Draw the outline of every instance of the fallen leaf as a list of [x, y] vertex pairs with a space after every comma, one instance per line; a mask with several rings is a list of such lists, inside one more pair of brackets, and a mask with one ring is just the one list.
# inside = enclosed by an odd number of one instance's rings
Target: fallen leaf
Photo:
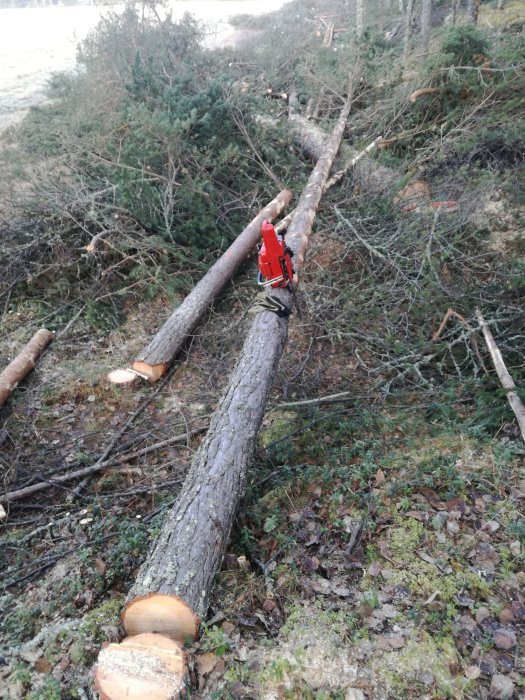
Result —
[[436, 564], [436, 560], [434, 558], [427, 554], [422, 550], [418, 550], [417, 553], [420, 558], [427, 563], [435, 565]]
[[374, 577], [378, 576], [381, 572], [383, 567], [382, 566], [380, 562], [376, 561], [373, 561], [368, 568], [368, 573], [369, 575]]
[[405, 642], [404, 638], [400, 635], [393, 635], [388, 638], [388, 641], [392, 649], [398, 649], [402, 648], [405, 644]]
[[48, 673], [52, 670], [53, 666], [46, 658], [42, 656], [37, 659], [34, 664], [35, 670], [39, 673]]
[[200, 655], [196, 657], [196, 664], [198, 673], [202, 676], [205, 676], [211, 673], [217, 664], [219, 659], [215, 654], [210, 652]]
[[464, 674], [466, 678], [470, 680], [474, 680], [478, 678], [481, 674], [481, 669], [477, 666], [473, 665], [471, 666], [467, 666], [463, 671]]
[[405, 512], [405, 517], [410, 517], [419, 521], [424, 522], [428, 519], [428, 515], [427, 514], [420, 511], [412, 510]]
[[511, 630], [500, 628], [495, 631], [493, 637], [496, 648], [504, 650], [508, 650], [514, 647], [517, 643], [516, 634]]
[[277, 605], [274, 600], [270, 599], [266, 599], [263, 604], [262, 607], [263, 610], [268, 613], [272, 612], [277, 606]]
[[105, 564], [101, 559], [97, 558], [94, 563], [95, 568], [99, 574], [103, 576], [105, 575], [107, 568]]
[[382, 469], [378, 469], [378, 470], [375, 475], [375, 485], [378, 486], [384, 483], [386, 479], [385, 475]]

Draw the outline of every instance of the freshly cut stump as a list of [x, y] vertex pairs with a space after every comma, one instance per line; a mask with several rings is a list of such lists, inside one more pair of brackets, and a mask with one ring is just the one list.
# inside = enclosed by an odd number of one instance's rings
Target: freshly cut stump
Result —
[[101, 700], [176, 700], [184, 696], [187, 683], [186, 656], [181, 644], [159, 634], [148, 633], [126, 638], [121, 644], [113, 643], [101, 650], [95, 672], [95, 688], [100, 694]]
[[189, 606], [179, 597], [175, 595], [157, 594], [153, 593], [148, 595], [134, 598], [125, 608], [122, 613], [122, 623], [128, 636], [139, 635], [146, 632], [158, 633], [184, 644], [188, 640], [194, 641], [197, 637], [200, 623], [199, 618], [195, 616]]

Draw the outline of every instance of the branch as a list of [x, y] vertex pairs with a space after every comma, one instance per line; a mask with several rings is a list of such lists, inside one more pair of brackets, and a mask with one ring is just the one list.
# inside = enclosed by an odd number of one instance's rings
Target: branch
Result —
[[479, 309], [476, 309], [476, 316], [479, 322], [498, 377], [502, 386], [505, 390], [509, 404], [517, 420], [522, 437], [525, 443], [525, 408], [517, 392], [517, 388], [505, 365], [501, 352], [497, 346], [484, 318]]

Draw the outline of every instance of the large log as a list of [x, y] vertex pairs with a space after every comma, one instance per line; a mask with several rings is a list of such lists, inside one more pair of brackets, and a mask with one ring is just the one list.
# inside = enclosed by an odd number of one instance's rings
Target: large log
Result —
[[[399, 175], [395, 170], [381, 164], [369, 157], [361, 157], [353, 167], [352, 171], [353, 175], [352, 180], [362, 191], [368, 194], [382, 195], [390, 191], [395, 182], [399, 180]], [[290, 113], [289, 118], [289, 123], [305, 155], [315, 162], [319, 159], [327, 142], [328, 136], [324, 130], [316, 124], [297, 113]], [[348, 165], [360, 152], [343, 143], [333, 169], [346, 172]]]
[[[121, 619], [127, 634], [160, 633], [176, 642], [196, 636], [200, 617], [206, 614], [214, 577], [220, 565], [228, 540], [238, 501], [243, 491], [247, 465], [252, 456], [256, 437], [263, 417], [267, 398], [287, 336], [287, 319], [269, 311], [262, 311], [255, 317], [228, 387], [211, 421], [209, 430], [197, 452], [182, 490], [172, 510], [168, 515], [151, 553], [141, 567]], [[302, 194], [287, 235], [287, 243], [294, 253], [296, 273], [300, 273], [313, 223], [324, 186], [340, 143], [350, 108], [350, 97], [342, 111], [336, 126]], [[272, 290], [287, 306], [292, 306], [292, 294], [288, 289]], [[108, 695], [108, 700], [120, 699], [120, 694]], [[172, 698], [180, 697], [175, 683]], [[105, 649], [105, 668], [111, 667]], [[128, 678], [124, 683], [127, 689], [131, 682]]]
[[167, 370], [171, 362], [181, 349], [214, 299], [220, 294], [236, 270], [253, 250], [260, 239], [262, 223], [266, 219], [271, 221], [276, 218], [291, 200], [293, 194], [287, 190], [283, 190], [254, 218], [199, 282], [178, 308], [174, 311], [148, 345], [139, 354], [132, 365], [133, 370], [145, 376], [151, 381], [157, 381]]
[[21, 381], [31, 372], [34, 367], [37, 360], [54, 338], [54, 333], [45, 329], [40, 329], [34, 335], [28, 343], [0, 374], [0, 407], [2, 407]]

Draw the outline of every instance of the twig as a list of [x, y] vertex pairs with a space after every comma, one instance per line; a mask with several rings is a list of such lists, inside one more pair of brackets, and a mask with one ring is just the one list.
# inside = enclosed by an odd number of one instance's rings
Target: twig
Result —
[[348, 399], [352, 396], [351, 392], [348, 391], [339, 393], [325, 396], [313, 399], [304, 400], [293, 402], [285, 402], [278, 404], [275, 408], [295, 407], [302, 406], [313, 405], [321, 403], [331, 403], [335, 402], [344, 401]]
[[111, 460], [99, 460], [93, 465], [64, 474], [53, 479], [49, 479], [42, 483], [38, 483], [16, 491], [8, 492], [0, 496], [0, 502], [12, 502], [41, 491], [51, 487], [59, 486], [63, 482], [93, 474], [103, 470], [115, 467], [129, 460], [152, 452], [173, 443], [187, 440], [188, 435], [194, 435], [206, 430], [207, 426], [203, 426], [193, 430], [189, 433], [185, 433], [155, 444], [132, 453], [128, 453]]
[[472, 346], [478, 360], [484, 372], [488, 374], [488, 371], [480, 354], [476, 338], [474, 334], [475, 332], [466, 319], [454, 310], [449, 307], [438, 329], [432, 337], [432, 341], [435, 342], [439, 339], [450, 317], [453, 317], [460, 321], [465, 328], [469, 331]]

